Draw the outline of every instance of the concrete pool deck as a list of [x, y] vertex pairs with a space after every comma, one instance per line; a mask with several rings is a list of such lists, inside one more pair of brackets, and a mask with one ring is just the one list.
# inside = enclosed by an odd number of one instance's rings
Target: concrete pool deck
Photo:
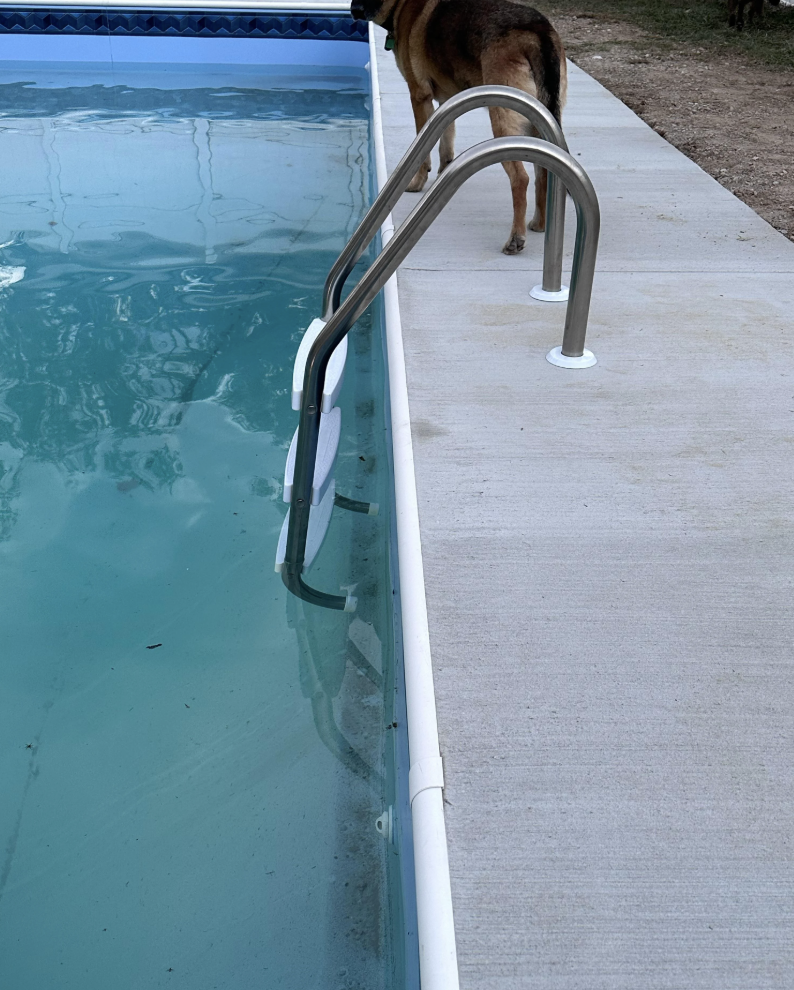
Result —
[[[524, 255], [510, 259], [499, 252], [510, 226], [509, 186], [501, 168], [485, 170], [466, 184], [400, 269], [399, 280], [439, 721], [446, 776], [447, 824], [461, 981], [465, 990], [674, 990], [782, 990], [794, 985], [792, 730], [794, 726], [794, 245], [665, 141], [585, 73], [572, 66], [564, 132], [597, 188], [602, 210], [602, 237], [587, 341], [600, 363], [587, 371], [566, 371], [548, 365], [544, 354], [561, 342], [565, 306], [532, 301], [528, 290], [541, 279], [542, 235], [529, 235]], [[387, 162], [392, 169], [415, 134], [406, 88], [377, 31]], [[483, 110], [458, 121], [458, 150], [491, 136]], [[398, 223], [418, 200], [406, 195], [393, 214]], [[568, 209], [568, 265], [575, 221]]]

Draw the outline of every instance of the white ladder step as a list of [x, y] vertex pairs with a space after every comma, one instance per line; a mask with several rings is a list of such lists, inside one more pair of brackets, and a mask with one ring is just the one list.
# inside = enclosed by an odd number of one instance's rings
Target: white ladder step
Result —
[[[316, 460], [312, 486], [311, 505], [317, 505], [321, 502], [331, 480], [341, 435], [341, 410], [335, 406], [328, 414], [321, 414]], [[298, 435], [298, 430], [296, 430], [290, 446], [286, 463], [283, 499], [287, 503], [291, 502]]]
[[[310, 508], [310, 513], [305, 552], [304, 569], [309, 567], [315, 558], [322, 544], [330, 523], [335, 497], [335, 484], [332, 479], [321, 503]], [[274, 570], [279, 574], [282, 570], [286, 553], [286, 547], [290, 516], [289, 510], [283, 524], [279, 539]]]
[[[333, 409], [339, 395], [343, 383], [348, 344], [346, 335], [332, 353], [326, 370], [321, 412], [328, 413]], [[299, 410], [301, 405], [306, 364], [311, 347], [326, 324], [322, 319], [314, 319], [302, 338], [296, 357], [293, 373], [292, 396], [292, 410]]]

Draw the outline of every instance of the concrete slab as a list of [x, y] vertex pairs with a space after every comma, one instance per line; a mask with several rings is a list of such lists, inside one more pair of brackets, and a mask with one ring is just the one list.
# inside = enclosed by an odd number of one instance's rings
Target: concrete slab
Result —
[[[565, 307], [531, 301], [527, 290], [539, 280], [542, 238], [530, 235], [524, 256], [509, 259], [498, 252], [510, 226], [508, 182], [498, 168], [470, 181], [411, 255], [399, 275], [440, 723], [447, 778], [448, 828], [462, 983], [467, 990], [782, 990], [794, 985], [794, 901], [792, 773], [794, 598], [794, 246], [697, 168], [584, 73], [572, 66], [566, 134], [597, 185], [603, 213], [603, 236], [588, 341], [600, 363], [590, 371], [566, 372], [546, 364], [544, 353], [560, 341]], [[413, 136], [407, 93], [389, 54], [380, 54], [387, 152], [392, 167]], [[487, 116], [480, 112], [461, 121], [458, 148], [488, 137]], [[406, 197], [395, 212], [402, 217], [417, 199]]]

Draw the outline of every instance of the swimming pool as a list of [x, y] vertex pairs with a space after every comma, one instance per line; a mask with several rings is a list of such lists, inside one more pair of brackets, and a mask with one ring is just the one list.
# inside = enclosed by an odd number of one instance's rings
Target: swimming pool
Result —
[[[313, 571], [329, 587], [355, 582], [356, 615], [315, 610], [288, 595], [271, 564], [286, 507], [281, 500], [284, 459], [297, 420], [290, 408], [291, 366], [301, 335], [314, 315], [324, 275], [370, 199], [372, 188], [366, 46], [343, 40], [320, 66], [318, 41], [303, 62], [263, 41], [118, 38], [23, 36], [0, 75], [0, 162], [5, 181], [0, 201], [0, 597], [3, 619], [0, 844], [0, 977], [16, 987], [399, 987], [416, 980], [404, 772], [406, 743], [395, 614], [388, 432], [382, 335], [377, 311], [360, 322], [351, 338], [336, 478], [340, 491], [384, 506], [378, 518], [337, 512]], [[374, 823], [391, 809], [392, 837], [383, 840]]]

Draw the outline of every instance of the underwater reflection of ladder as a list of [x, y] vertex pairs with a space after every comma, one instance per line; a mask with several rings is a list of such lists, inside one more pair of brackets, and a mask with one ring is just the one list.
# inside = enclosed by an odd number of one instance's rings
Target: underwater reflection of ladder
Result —
[[[549, 218], [545, 245], [543, 285], [532, 290], [533, 297], [547, 301], [568, 299], [562, 345], [552, 349], [545, 358], [557, 368], [586, 369], [597, 363], [594, 355], [584, 347], [600, 231], [600, 209], [593, 185], [580, 163], [568, 153], [557, 123], [537, 100], [520, 91], [501, 86], [484, 86], [465, 91], [438, 108], [405, 154], [330, 271], [324, 287], [323, 320], [314, 320], [301, 345], [293, 382], [293, 408], [300, 408], [300, 421], [287, 464], [290, 510], [280, 536], [276, 565], [288, 590], [304, 601], [327, 608], [352, 611], [356, 602], [351, 596], [329, 594], [307, 584], [302, 575], [318, 551], [330, 521], [334, 504], [356, 511], [371, 511], [367, 503], [353, 503], [336, 495], [332, 481], [339, 421], [333, 419], [346, 353], [346, 335], [457, 190], [471, 176], [487, 166], [512, 160], [531, 163], [550, 172], [547, 201]], [[488, 140], [460, 154], [441, 174], [392, 236], [344, 301], [340, 300], [344, 283], [432, 146], [454, 117], [477, 106], [504, 106], [524, 114], [545, 138], [509, 137]], [[563, 290], [561, 279], [565, 191], [575, 204], [577, 224], [569, 292]]]
[[299, 648], [301, 692], [310, 701], [316, 730], [323, 744], [334, 757], [351, 772], [373, 787], [377, 794], [382, 793], [383, 777], [354, 748], [338, 725], [334, 711], [334, 701], [339, 698], [349, 662], [381, 692], [383, 687], [383, 676], [363, 654], [350, 635], [342, 649], [329, 649], [329, 645], [338, 629], [337, 625], [324, 629], [318, 622], [318, 613], [314, 613], [309, 621], [304, 602], [295, 596], [289, 596], [287, 603], [287, 624], [296, 632]]

